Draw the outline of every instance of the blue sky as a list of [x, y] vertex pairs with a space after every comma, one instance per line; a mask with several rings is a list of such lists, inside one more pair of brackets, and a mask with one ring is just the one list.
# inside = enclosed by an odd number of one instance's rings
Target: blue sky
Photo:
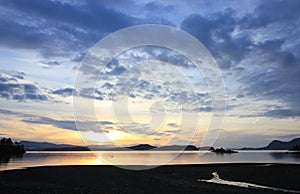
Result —
[[[168, 120], [164, 129], [155, 135], [148, 134], [142, 118], [140, 124], [126, 123], [131, 133], [116, 126], [116, 122], [111, 114], [98, 107], [109, 106], [110, 94], [114, 84], [119, 84], [115, 78], [131, 68], [130, 64], [137, 62], [141, 59], [155, 59], [174, 64], [189, 75], [196, 77], [194, 84], [199, 83], [199, 90], [196, 96], [186, 92], [181, 92], [177, 99], [184, 101], [185, 111], [188, 115], [197, 112], [203, 115], [204, 121], [211, 111], [204, 82], [199, 74], [188, 68], [189, 62], [171, 51], [159, 48], [137, 48], [122, 54], [109, 64], [108, 69], [104, 72], [106, 77], [96, 92], [88, 89], [77, 91], [73, 84], [84, 56], [94, 44], [109, 34], [126, 27], [143, 24], [161, 24], [175, 27], [190, 34], [202, 42], [216, 60], [221, 70], [227, 94], [226, 99], [227, 111], [222, 128], [218, 129], [221, 133], [215, 144], [229, 147], [250, 146], [263, 146], [273, 139], [287, 140], [300, 136], [299, 128], [300, 106], [299, 96], [300, 92], [300, 24], [300, 4], [299, 0], [277, 1], [126, 1], [86, 1], [66, 0], [58, 1], [20, 0], [0, 1], [0, 39], [0, 135], [27, 140], [82, 144], [74, 123], [72, 103], [72, 92], [88, 100], [93, 100], [101, 118], [97, 121], [88, 116], [78, 122], [89, 127], [85, 133], [86, 137], [112, 138], [118, 144], [134, 144], [140, 141], [138, 134], [149, 135], [142, 140], [158, 145], [175, 143], [180, 144], [187, 142], [193, 131], [180, 127], [176, 119]], [[151, 103], [156, 99], [172, 95], [163, 83], [151, 85], [145, 81], [136, 87], [134, 98], [136, 104], [140, 100]], [[138, 105], [131, 104], [134, 114], [146, 118], [148, 113]], [[127, 83], [120, 86], [125, 91], [136, 78], [133, 74], [126, 77]], [[202, 106], [196, 110], [191, 108], [192, 102], [199, 98]], [[145, 71], [150, 65], [145, 64], [134, 72]], [[200, 144], [201, 138], [196, 139], [191, 143]], [[92, 69], [85, 69], [83, 73], [90, 74]], [[205, 124], [199, 128], [205, 130]]]

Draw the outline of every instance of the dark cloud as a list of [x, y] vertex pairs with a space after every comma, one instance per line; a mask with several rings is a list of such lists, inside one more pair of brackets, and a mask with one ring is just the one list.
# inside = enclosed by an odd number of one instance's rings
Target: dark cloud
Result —
[[51, 93], [58, 95], [64, 96], [64, 97], [68, 96], [72, 96], [74, 94], [76, 95], [77, 93], [75, 89], [71, 88], [66, 88], [62, 89], [55, 90]]
[[107, 132], [100, 127], [102, 126], [111, 125], [115, 124], [113, 122], [109, 121], [83, 121], [67, 120], [59, 120], [48, 117], [41, 117], [33, 114], [25, 113], [4, 109], [0, 109], [0, 113], [3, 114], [10, 115], [14, 115], [19, 117], [22, 118], [22, 122], [34, 124], [41, 124], [54, 126], [63, 129], [65, 129], [77, 131], [78, 126], [80, 130], [85, 129], [86, 131], [105, 132]]
[[289, 23], [291, 21], [299, 19], [300, 13], [299, 11], [300, 7], [300, 2], [297, 0], [282, 1], [280, 0], [274, 0], [272, 1], [259, 1], [258, 4], [251, 15], [247, 15], [244, 19], [244, 23], [245, 27], [252, 28], [254, 28], [263, 27], [276, 22], [285, 22]]
[[297, 70], [297, 63], [299, 62], [299, 58], [295, 56], [295, 55], [292, 51], [283, 49], [284, 45], [287, 40], [279, 39], [274, 39], [272, 40], [267, 40], [254, 45], [252, 47], [256, 49], [256, 53], [258, 53], [264, 56], [263, 58], [262, 65], [274, 65], [278, 66], [282, 68], [295, 67]]
[[57, 66], [61, 64], [61, 62], [55, 61], [42, 61], [41, 63], [47, 66], [51, 66], [49, 67], [53, 66]]
[[[136, 5], [134, 1], [126, 1], [126, 3], [120, 1], [114, 2], [84, 1], [77, 3], [65, 1], [58, 1], [46, 0], [42, 1], [36, 0], [25, 0], [19, 1], [15, 0], [9, 1], [2, 0], [0, 3], [1, 10], [3, 12], [0, 16], [0, 42], [2, 47], [33, 49], [39, 51], [44, 58], [59, 57], [68, 57], [73, 61], [78, 62], [82, 60], [82, 53], [86, 53], [91, 46], [108, 34], [123, 28], [139, 24], [151, 23], [173, 25], [171, 22], [159, 15], [154, 17], [153, 12], [149, 10], [152, 7], [160, 7], [162, 12], [167, 8], [172, 10], [172, 6], [165, 6], [155, 3], [149, 3], [143, 8], [151, 13], [146, 17], [131, 16], [130, 9], [134, 9]], [[120, 9], [120, 4], [128, 9]]]
[[4, 18], [0, 18], [0, 40], [1, 46], [6, 46], [16, 48], [26, 48], [35, 49], [40, 47], [41, 43], [45, 42], [46, 38], [46, 34], [41, 33], [38, 28], [30, 26], [27, 26], [24, 24], [17, 23], [16, 21], [12, 21], [9, 19]]
[[157, 10], [155, 11], [159, 10], [163, 12], [165, 12], [172, 11], [174, 8], [174, 6], [170, 5], [165, 6], [156, 2], [148, 2], [150, 3], [146, 3], [143, 8], [149, 12], [153, 12], [153, 10]]
[[109, 121], [97, 122], [96, 120], [95, 122], [91, 121], [79, 121], [75, 122], [74, 120], [58, 120], [47, 117], [40, 117], [36, 118], [26, 119], [21, 120], [26, 123], [37, 124], [51, 125], [59, 128], [77, 131], [77, 127], [79, 127], [80, 130], [85, 129], [86, 131], [105, 132], [107, 132], [105, 130], [101, 129], [101, 125], [112, 125], [113, 123]]
[[[266, 116], [278, 117], [283, 114], [291, 118], [298, 114], [300, 105], [298, 100], [300, 93], [299, 87], [300, 75], [299, 58], [300, 54], [299, 33], [300, 3], [296, 0], [284, 1], [275, 0], [258, 2], [251, 13], [238, 12], [232, 9], [227, 9], [206, 15], [198, 13], [190, 15], [182, 21], [181, 28], [199, 39], [209, 50], [217, 60], [224, 72], [236, 76], [236, 80], [242, 85], [238, 90], [237, 99], [248, 98], [265, 101], [269, 100], [283, 104], [286, 109], [263, 110]], [[151, 21], [157, 19], [156, 23], [169, 22], [164, 18], [153, 18], [153, 16], [141, 19], [136, 16], [130, 16], [131, 12], [118, 9], [115, 2], [108, 3], [85, 1], [78, 3], [33, 0], [29, 1], [12, 1], [0, 1], [1, 10], [0, 21], [0, 43], [2, 47], [33, 49], [40, 52], [45, 58], [53, 56], [69, 56], [72, 62], [80, 62], [90, 46], [109, 33], [122, 28]], [[49, 98], [37, 84], [19, 82], [20, 79], [24, 79], [24, 75], [18, 74], [10, 77], [0, 77], [0, 97], [5, 99], [26, 100], [48, 100]], [[85, 88], [77, 91], [80, 96], [97, 100], [109, 99], [109, 92], [104, 91], [113, 87], [110, 78], [125, 73], [128, 67], [116, 60], [112, 60], [107, 69], [102, 72], [90, 63], [83, 65], [81, 69], [86, 75], [90, 75], [94, 79], [104, 72], [105, 83], [111, 83], [103, 85], [101, 89]], [[188, 60], [176, 53], [170, 53], [167, 49], [146, 47], [135, 49], [141, 53], [133, 52], [127, 57], [136, 61], [145, 60], [159, 60], [183, 67], [192, 67]], [[173, 100], [179, 99], [188, 103], [201, 97], [183, 92], [172, 94], [163, 87], [146, 83], [138, 86], [135, 93], [129, 95], [150, 99], [169, 96]], [[165, 6], [155, 2], [151, 2], [142, 6], [142, 9], [150, 13], [153, 9], [157, 12], [174, 10], [172, 6]], [[115, 85], [121, 89], [115, 91], [115, 95], [129, 91], [137, 81], [128, 79], [125, 86]], [[53, 90], [49, 93], [64, 96], [71, 96], [71, 88]], [[49, 66], [60, 65], [60, 60], [45, 59], [45, 64]], [[204, 104], [200, 111], [209, 111], [209, 105]], [[126, 2], [128, 7], [135, 2]]]
[[12, 83], [0, 82], [0, 96], [1, 98], [10, 99], [21, 101], [32, 100], [46, 101], [50, 99], [48, 97], [47, 95], [42, 93], [36, 86], [32, 84], [28, 84]]
[[276, 110], [271, 110], [264, 112], [264, 116], [268, 117], [277, 118], [287, 118], [291, 117], [292, 118], [299, 117], [300, 115], [300, 111], [296, 112], [294, 110], [288, 109], [274, 109]]
[[133, 24], [133, 18], [129, 16], [119, 12], [113, 9], [107, 8], [104, 3], [98, 2], [91, 2], [87, 1], [82, 4], [72, 4], [64, 3], [57, 1], [51, 1], [25, 0], [21, 1], [14, 0], [10, 1], [7, 1], [1, 5], [19, 12], [28, 14], [31, 16], [33, 16], [51, 21], [72, 24], [79, 27], [83, 29], [93, 29], [102, 32], [109, 32], [114, 31], [120, 28], [128, 26]]
[[42, 124], [51, 125], [60, 128], [72, 130], [77, 130], [76, 125], [74, 121], [64, 120], [57, 120], [46, 117], [40, 117], [36, 119], [26, 119], [22, 120], [22, 122], [34, 124]]
[[[300, 110], [300, 103], [298, 99], [300, 94], [300, 77], [299, 28], [295, 28], [298, 24], [300, 17], [299, 11], [300, 5], [300, 1], [270, 1], [259, 2], [251, 13], [237, 15], [235, 11], [230, 9], [207, 15], [192, 14], [182, 22], [182, 29], [192, 34], [202, 42], [214, 56], [223, 70], [231, 70], [228, 75], [236, 76], [235, 79], [242, 85], [238, 91], [237, 98], [246, 98], [258, 101], [272, 101], [285, 106], [285, 109], [263, 109], [257, 116], [265, 116], [277, 118], [298, 117]], [[208, 111], [209, 108], [200, 108], [200, 111]], [[260, 38], [256, 39], [257, 33]]]
[[[19, 79], [24, 79], [24, 76], [17, 74], [12, 76], [16, 78]], [[16, 81], [15, 79], [14, 81]]]
[[80, 52], [91, 46], [94, 42], [99, 40], [106, 34], [128, 26], [134, 25], [137, 21], [137, 19], [106, 6], [100, 2], [94, 2], [88, 1], [81, 4], [70, 4], [57, 1], [40, 1], [36, 0], [26, 1], [28, 0], [18, 1], [13, 0], [11, 1], [1, 1], [0, 5], [6, 13], [0, 15], [0, 41], [1, 45], [16, 48], [22, 48], [39, 49], [41, 53], [44, 57], [57, 56], [64, 56], [72, 51]]
[[5, 82], [14, 81], [18, 81], [14, 78], [10, 78], [12, 77], [9, 78], [5, 77], [0, 77], [0, 82]]
[[170, 136], [176, 134], [178, 134], [183, 130], [179, 129], [177, 130], [169, 130], [163, 131], [168, 134], [163, 134], [166, 136]]
[[26, 74], [23, 72], [18, 72], [13, 74], [12, 73], [12, 77], [13, 77], [17, 79], [21, 80], [25, 79]]
[[18, 112], [6, 109], [0, 109], [0, 113], [2, 114], [11, 115], [15, 115], [19, 117], [34, 117], [34, 115], [25, 113]]
[[104, 100], [106, 96], [105, 97], [105, 93], [102, 92], [95, 88], [83, 88], [79, 90], [79, 94], [78, 95], [85, 98], [100, 100]]
[[[229, 68], [236, 65], [248, 56], [252, 52], [260, 49], [269, 54], [268, 58], [276, 57], [273, 60], [284, 65], [290, 64], [295, 62], [295, 55], [291, 52], [282, 50], [281, 47], [289, 38], [289, 34], [295, 34], [296, 29], [291, 28], [292, 25], [296, 25], [300, 15], [298, 11], [300, 7], [299, 1], [291, 1], [287, 2], [281, 1], [276, 1], [272, 2], [264, 1], [257, 6], [251, 14], [243, 16], [237, 16], [236, 11], [229, 9], [205, 16], [197, 14], [191, 15], [184, 20], [181, 25], [182, 29], [190, 33], [200, 40], [204, 44], [217, 60], [221, 68]], [[281, 22], [281, 33], [286, 34], [285, 40], [281, 39], [274, 39], [271, 34], [268, 40], [256, 44], [253, 40], [253, 32], [248, 29], [249, 26], [257, 27], [266, 26], [274, 22]], [[261, 22], [261, 25], [252, 25], [256, 21]], [[273, 31], [271, 27], [268, 31]], [[291, 38], [299, 38], [299, 36]], [[253, 31], [258, 30], [254, 28]]]
[[176, 128], [180, 126], [176, 123], [168, 123], [167, 125], [171, 127], [175, 127]]
[[[148, 60], [157, 60], [171, 64], [175, 66], [178, 66], [188, 68], [195, 67], [189, 59], [183, 55], [175, 51], [168, 48], [157, 46], [147, 45], [149, 46], [143, 46], [139, 48], [138, 47], [133, 50], [134, 51], [139, 53], [140, 54], [136, 56], [132, 55], [129, 57], [136, 58], [138, 59], [136, 60], [143, 60], [141, 59]], [[142, 56], [147, 56], [143, 58]]]
[[212, 107], [199, 107], [201, 108], [194, 109], [194, 111], [201, 112], [212, 112], [213, 108], [212, 110]]
[[[286, 64], [281, 61], [276, 61], [282, 63], [272, 66], [274, 67], [270, 71], [258, 72], [249, 75], [244, 77], [241, 81], [244, 84], [241, 90], [244, 92], [240, 95], [245, 95], [253, 99], [253, 97], [257, 100], [269, 101], [271, 100], [278, 105], [283, 105], [287, 108], [284, 109], [266, 110], [265, 109], [263, 115], [265, 116], [278, 118], [289, 117], [294, 117], [299, 116], [300, 108], [299, 110], [300, 104], [299, 100], [300, 90], [300, 86], [299, 65], [299, 59], [297, 59], [297, 64], [294, 58], [290, 63]], [[271, 58], [269, 63], [276, 63]], [[279, 55], [274, 57], [274, 59], [282, 57]]]
[[113, 88], [113, 84], [112, 84], [108, 82], [106, 83], [102, 86], [102, 88], [107, 89], [109, 90]]
[[108, 72], [105, 72], [109, 75], [114, 75], [115, 76], [120, 75], [125, 71], [127, 70], [122, 66], [118, 66], [116, 67], [112, 70]]
[[235, 11], [231, 9], [226, 9], [225, 11], [213, 14], [207, 16], [203, 16], [198, 14], [191, 15], [184, 20], [181, 25], [182, 29], [190, 33], [202, 42], [208, 49], [217, 60], [221, 68], [227, 69], [239, 62], [244, 58], [249, 50], [251, 43], [250, 37], [242, 34], [236, 37], [232, 36], [232, 34], [239, 24], [240, 20], [236, 15]]

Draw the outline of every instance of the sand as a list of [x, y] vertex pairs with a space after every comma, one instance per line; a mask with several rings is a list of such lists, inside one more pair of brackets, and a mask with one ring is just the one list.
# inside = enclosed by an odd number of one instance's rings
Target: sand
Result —
[[13, 193], [110, 193], [211, 193], [215, 194], [230, 193], [283, 193], [270, 190], [250, 188], [241, 188], [233, 186], [214, 184], [216, 183], [199, 182], [198, 179], [208, 179], [212, 178], [212, 173], [217, 172], [222, 179], [233, 181], [238, 181], [286, 189], [300, 190], [299, 178], [300, 174], [300, 165], [286, 164], [204, 164], [199, 165], [183, 165], [163, 166], [149, 170], [138, 171], [126, 170], [112, 166], [62, 166], [36, 167], [19, 170], [10, 170], [0, 172], [0, 194]]

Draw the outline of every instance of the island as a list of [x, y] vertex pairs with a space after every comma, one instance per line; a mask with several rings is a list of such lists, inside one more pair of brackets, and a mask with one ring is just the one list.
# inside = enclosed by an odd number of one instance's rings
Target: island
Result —
[[12, 138], [1, 138], [0, 143], [0, 163], [7, 163], [10, 159], [12, 157], [22, 157], [25, 152], [26, 154], [26, 152], [23, 145], [18, 142], [12, 143], [14, 142], [10, 139]]
[[212, 147], [210, 150], [211, 151], [217, 153], [221, 153], [222, 154], [227, 153], [228, 154], [237, 153], [239, 152], [230, 149], [226, 149], [226, 150], [222, 148], [218, 148], [216, 149]]

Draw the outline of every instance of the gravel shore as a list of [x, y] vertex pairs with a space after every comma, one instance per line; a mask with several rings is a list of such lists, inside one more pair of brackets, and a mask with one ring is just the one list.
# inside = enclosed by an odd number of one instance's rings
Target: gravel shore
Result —
[[203, 165], [182, 165], [162, 166], [154, 169], [138, 171], [126, 170], [112, 166], [61, 166], [35, 167], [26, 169], [2, 171], [0, 173], [0, 194], [13, 193], [75, 193], [157, 193], [250, 193], [282, 193], [269, 190], [250, 188], [242, 188], [225, 185], [221, 185], [213, 183], [199, 182], [198, 179], [212, 179], [212, 172], [217, 172], [221, 178], [225, 180], [245, 182], [250, 183], [273, 187], [300, 191], [299, 177], [300, 175], [300, 165], [295, 164], [209, 164]]

